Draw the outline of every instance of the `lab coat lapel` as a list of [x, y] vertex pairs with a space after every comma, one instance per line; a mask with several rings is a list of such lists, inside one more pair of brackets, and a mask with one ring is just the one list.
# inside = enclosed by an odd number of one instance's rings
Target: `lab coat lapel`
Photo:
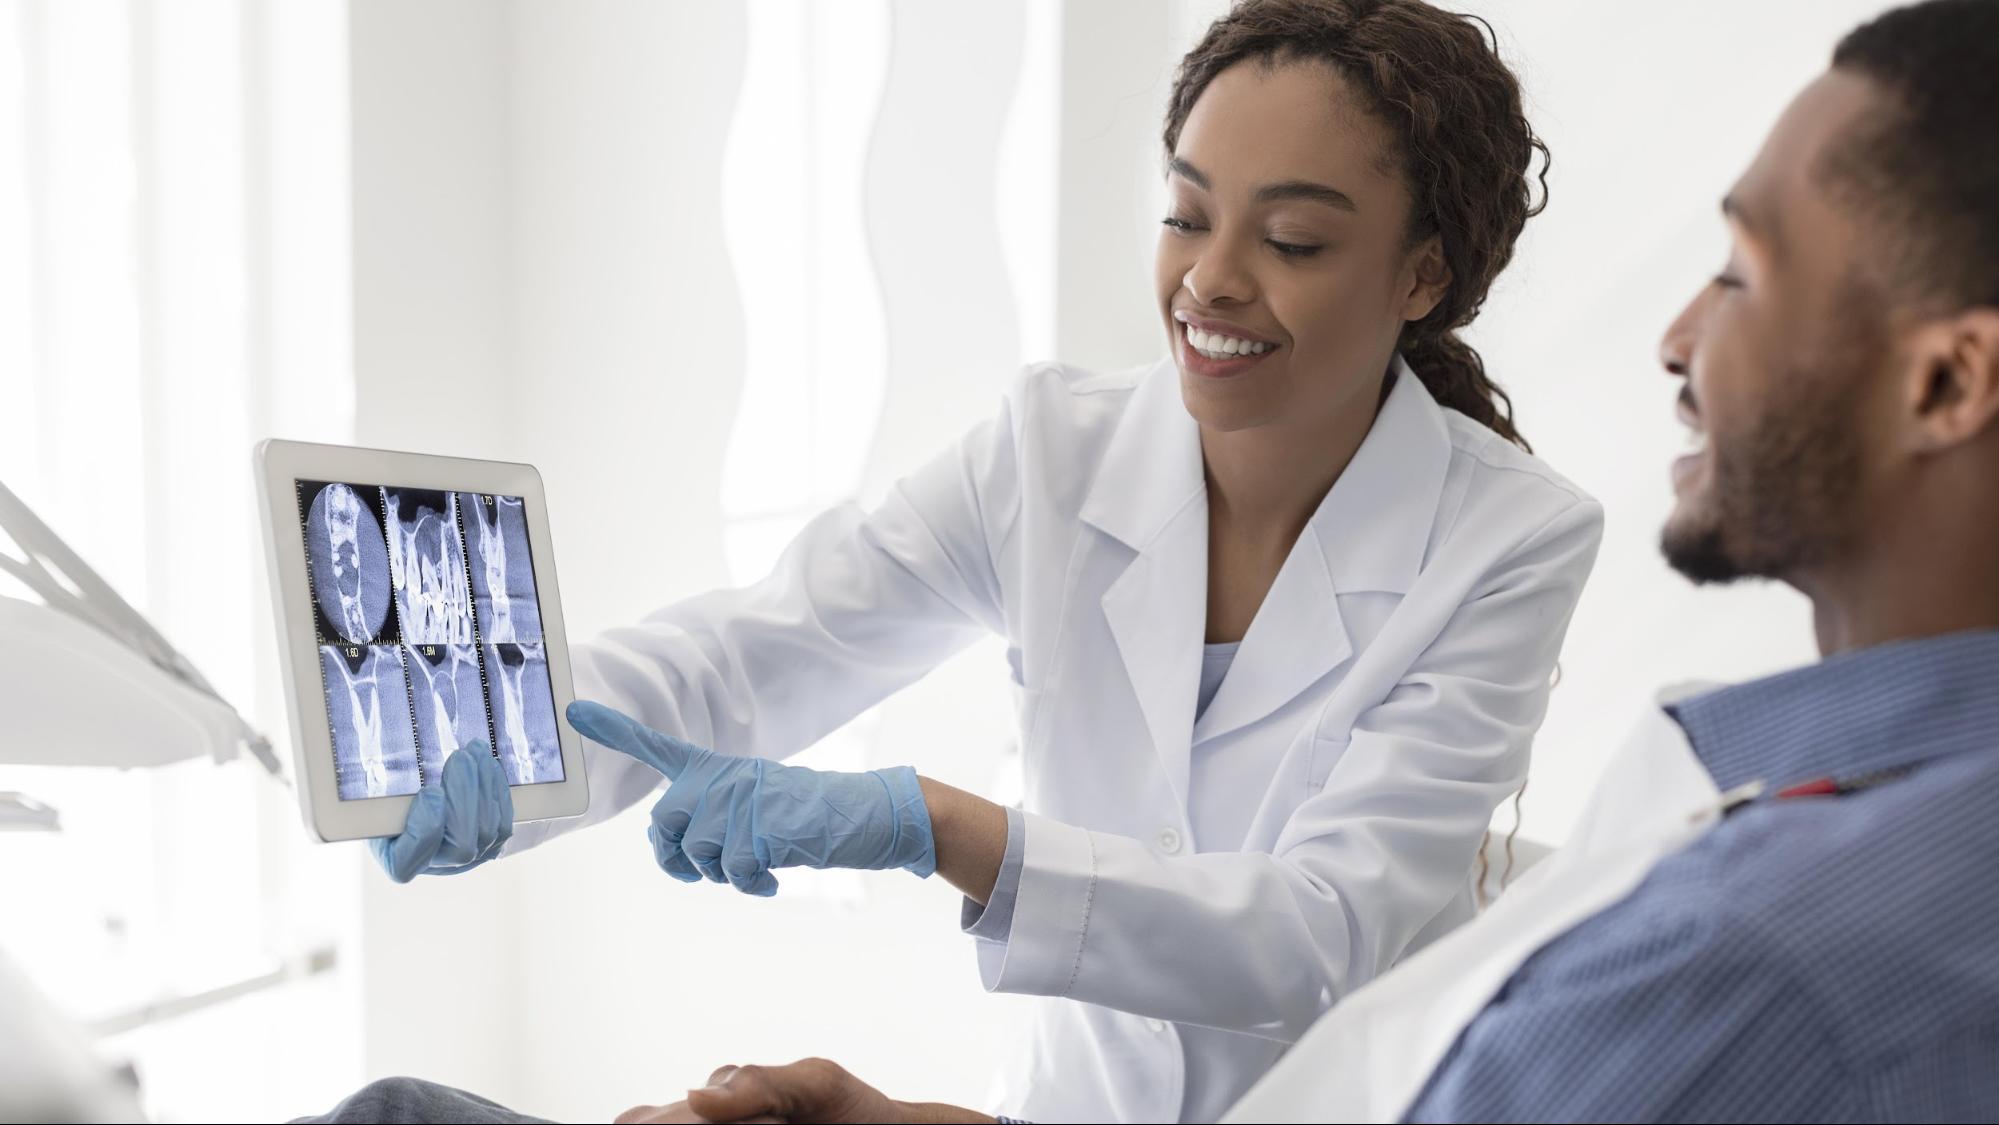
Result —
[[1206, 557], [1205, 502], [1190, 505], [1131, 563], [1105, 593], [1101, 604], [1162, 764], [1184, 809], [1188, 796], [1189, 761], [1205, 619]]
[[1307, 526], [1289, 555], [1256, 614], [1219, 689], [1193, 730], [1196, 744], [1251, 724], [1279, 709], [1349, 657], [1353, 649], [1337, 605], [1336, 592], [1313, 527]]
[[1155, 749], [1183, 808], [1187, 800], [1189, 761], [1206, 608], [1207, 510], [1197, 427], [1181, 401], [1177, 370], [1169, 363], [1156, 366], [1141, 382], [1105, 454], [1081, 513], [1085, 522], [1116, 539], [1131, 554], [1125, 568], [1107, 585], [1100, 604]]
[[1338, 595], [1370, 591], [1406, 594], [1422, 569], [1452, 451], [1444, 413], [1398, 357], [1395, 383], [1366, 438], [1300, 535], [1257, 612], [1226, 677], [1193, 731], [1196, 744], [1235, 731], [1277, 711], [1350, 658], [1354, 650], [1339, 610]]

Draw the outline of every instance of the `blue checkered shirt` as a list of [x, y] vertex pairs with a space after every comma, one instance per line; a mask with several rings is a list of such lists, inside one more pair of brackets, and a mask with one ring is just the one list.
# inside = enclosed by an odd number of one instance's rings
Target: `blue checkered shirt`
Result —
[[1629, 896], [1537, 951], [1463, 1033], [1408, 1114], [1415, 1121], [1989, 1121], [1999, 1117], [1999, 661], [1999, 632], [1977, 632], [1871, 648], [1768, 679], [1699, 696], [1670, 709], [1722, 790], [1759, 778], [1777, 788], [1823, 777], [1850, 779], [1909, 766], [1911, 773], [1846, 796], [1757, 801], [1655, 868]]

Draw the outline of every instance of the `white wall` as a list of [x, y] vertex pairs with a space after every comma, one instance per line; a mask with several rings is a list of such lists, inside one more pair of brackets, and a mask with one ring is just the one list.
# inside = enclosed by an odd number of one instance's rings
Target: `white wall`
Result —
[[[740, 401], [747, 312], [725, 239], [722, 175], [749, 22], [738, 5], [353, 0], [355, 427], [362, 442], [532, 460], [546, 477], [567, 612], [579, 637], [726, 578], [721, 475]], [[1743, 676], [1810, 656], [1801, 601], [1771, 588], [1694, 593], [1659, 564], [1653, 542], [1668, 502], [1664, 465], [1680, 439], [1652, 350], [1659, 330], [1723, 251], [1714, 203], [1783, 104], [1870, 2], [1644, 5], [1545, 1], [1482, 4], [1527, 83], [1535, 120], [1555, 150], [1554, 199], [1490, 302], [1476, 336], [1538, 451], [1605, 502], [1611, 514], [1601, 563], [1575, 623], [1527, 802], [1530, 834], [1561, 838], [1603, 754], [1654, 684], [1691, 675]], [[948, 889], [888, 874], [768, 902], [671, 882], [654, 870], [635, 815], [468, 876], [399, 889], [372, 877], [365, 895], [369, 1069], [454, 1080], [542, 1114], [603, 1117], [637, 1101], [669, 1100], [721, 1063], [831, 1054], [900, 1095], [977, 1101], [1018, 1004], [979, 994]], [[982, 413], [1044, 319], [1062, 358], [1105, 367], [1153, 359], [1161, 345], [1149, 269], [1158, 204], [1158, 120], [1172, 66], [1217, 1], [1060, 3], [1052, 42], [1029, 35], [1034, 0], [972, 7], [895, 2], [882, 108], [868, 154], [865, 228], [884, 315], [888, 375], [861, 491], [872, 492]], [[872, 716], [867, 754], [998, 793], [1009, 735], [993, 653], [979, 650]], [[994, 185], [1019, 172], [996, 161], [1023, 59], [1055, 49], [1054, 231], [1024, 229]]]
[[1094, 369], [1114, 369], [1158, 357], [1164, 345], [1153, 282], [1152, 251], [1161, 206], [1159, 132], [1165, 97], [1177, 57], [1172, 26], [1175, 6], [1140, 0], [1064, 4], [1063, 35], [1058, 264], [1056, 311], [1058, 358]]
[[[722, 223], [721, 166], [745, 49], [743, 10], [635, 2], [402, 5], [361, 1], [354, 6], [355, 298], [358, 441], [533, 461], [546, 479], [566, 613], [578, 637], [728, 579], [717, 496], [742, 387], [745, 321]], [[948, 887], [882, 874], [853, 889], [763, 901], [665, 880], [641, 843], [644, 812], [463, 877], [398, 888], [371, 877], [363, 906], [369, 1074], [416, 1073], [469, 1087], [543, 1114], [599, 1118], [636, 1102], [672, 1099], [720, 1062], [834, 1052], [894, 1088], [976, 1101], [1008, 1033], [1007, 1002], [979, 991]], [[898, 52], [884, 77], [889, 100], [868, 143], [868, 229], [890, 334], [888, 390], [869, 460], [880, 480], [987, 412], [1018, 359], [1014, 311], [993, 226], [995, 151], [1019, 54], [990, 44], [1020, 34], [1019, 11], [952, 19], [928, 5], [901, 5], [893, 12], [898, 41], [920, 45], [958, 36], [950, 50]], [[989, 653], [975, 653], [875, 716], [875, 754], [985, 789], [1009, 737]], [[960, 1024], [950, 1052], [910, 1053], [924, 1026], [943, 1017]], [[965, 195], [974, 196], [971, 242], [935, 236], [964, 225]], [[962, 88], [959, 51], [987, 47]], [[436, 433], [436, 416], [466, 418], [464, 432]], [[983, 733], [942, 721], [971, 714], [985, 720]]]
[[[581, 636], [727, 579], [720, 478], [743, 387], [746, 313], [720, 219], [726, 131], [745, 64], [745, 13], [734, 5], [699, 9], [624, 1], [586, 4], [518, 3], [512, 12], [515, 337], [526, 426], [520, 446], [547, 478], [572, 634]], [[641, 808], [613, 823], [508, 861], [525, 909], [518, 920], [524, 1009], [533, 1013], [532, 1038], [521, 1038], [511, 1096], [537, 1113], [601, 1116], [637, 1102], [671, 1100], [723, 1062], [837, 1053], [858, 1070], [919, 1094], [978, 1100], [1008, 1024], [978, 989], [948, 887], [880, 874], [843, 893], [750, 900], [725, 889], [672, 883], [651, 862]], [[866, 159], [873, 272], [883, 295], [889, 371], [871, 461], [906, 463], [986, 411], [1014, 362], [1013, 313], [991, 228], [993, 151], [1015, 60], [1004, 39], [1020, 19], [1002, 6], [972, 17], [914, 3], [893, 8], [892, 34], [901, 45], [961, 36], [949, 49], [894, 52]], [[908, 718], [937, 709], [934, 683], [883, 710], [875, 754], [966, 783], [964, 757], [902, 742], [988, 746], [1005, 740]], [[955, 1024], [947, 1052], [921, 1030], [942, 1019]], [[806, 321], [779, 313], [759, 330], [807, 331]], [[967, 68], [961, 52], [993, 36], [999, 44]]]
[[[476, 0], [400, 4], [362, 0], [352, 4], [349, 22], [354, 396], [353, 441], [370, 446], [491, 457], [517, 456], [516, 434], [528, 416], [519, 407], [512, 331], [509, 61], [504, 9]], [[518, 997], [496, 983], [512, 978], [518, 960], [513, 881], [483, 873], [398, 887], [371, 869], [361, 881], [361, 985], [368, 1075], [412, 1072], [473, 1089], [505, 1088], [512, 1080], [511, 1041], [497, 1033], [519, 1019]], [[356, 865], [373, 866], [359, 846], [347, 845]]]

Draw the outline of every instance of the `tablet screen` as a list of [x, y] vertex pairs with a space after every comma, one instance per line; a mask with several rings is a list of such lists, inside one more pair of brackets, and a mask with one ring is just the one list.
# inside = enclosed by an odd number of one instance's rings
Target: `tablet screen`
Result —
[[348, 800], [407, 795], [438, 782], [448, 753], [481, 738], [492, 748], [512, 786], [561, 781], [564, 773], [523, 501], [520, 497], [300, 479], [296, 485], [339, 797]]

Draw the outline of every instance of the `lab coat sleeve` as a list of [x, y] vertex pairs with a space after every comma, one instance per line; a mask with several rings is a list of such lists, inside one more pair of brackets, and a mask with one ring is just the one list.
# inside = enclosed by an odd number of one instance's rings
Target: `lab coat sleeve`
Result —
[[1601, 508], [1580, 499], [1524, 539], [1473, 586], [1420, 657], [1382, 701], [1361, 715], [1321, 791], [1298, 807], [1270, 852], [1217, 852], [1167, 857], [1140, 841], [1028, 815], [1025, 826], [1025, 865], [1005, 949], [982, 950], [981, 971], [988, 989], [1067, 997], [1151, 1017], [1293, 1041], [1335, 1001], [1388, 968], [1469, 883], [1469, 872], [1495, 807], [1524, 782], [1531, 739], [1544, 714], [1552, 669], [1601, 537]]
[[[873, 513], [848, 504], [817, 517], [795, 538], [767, 578], [747, 587], [711, 592], [659, 610], [634, 626], [617, 628], [571, 650], [575, 697], [604, 703], [658, 729], [726, 754], [780, 758], [804, 749], [1002, 623], [1001, 591], [994, 555], [1018, 518], [1018, 490], [1011, 408], [999, 413], [919, 471], [897, 483]], [[521, 825], [506, 850], [510, 853], [615, 814], [649, 796], [663, 781], [650, 767], [586, 741], [583, 748], [591, 799], [583, 817]]]

